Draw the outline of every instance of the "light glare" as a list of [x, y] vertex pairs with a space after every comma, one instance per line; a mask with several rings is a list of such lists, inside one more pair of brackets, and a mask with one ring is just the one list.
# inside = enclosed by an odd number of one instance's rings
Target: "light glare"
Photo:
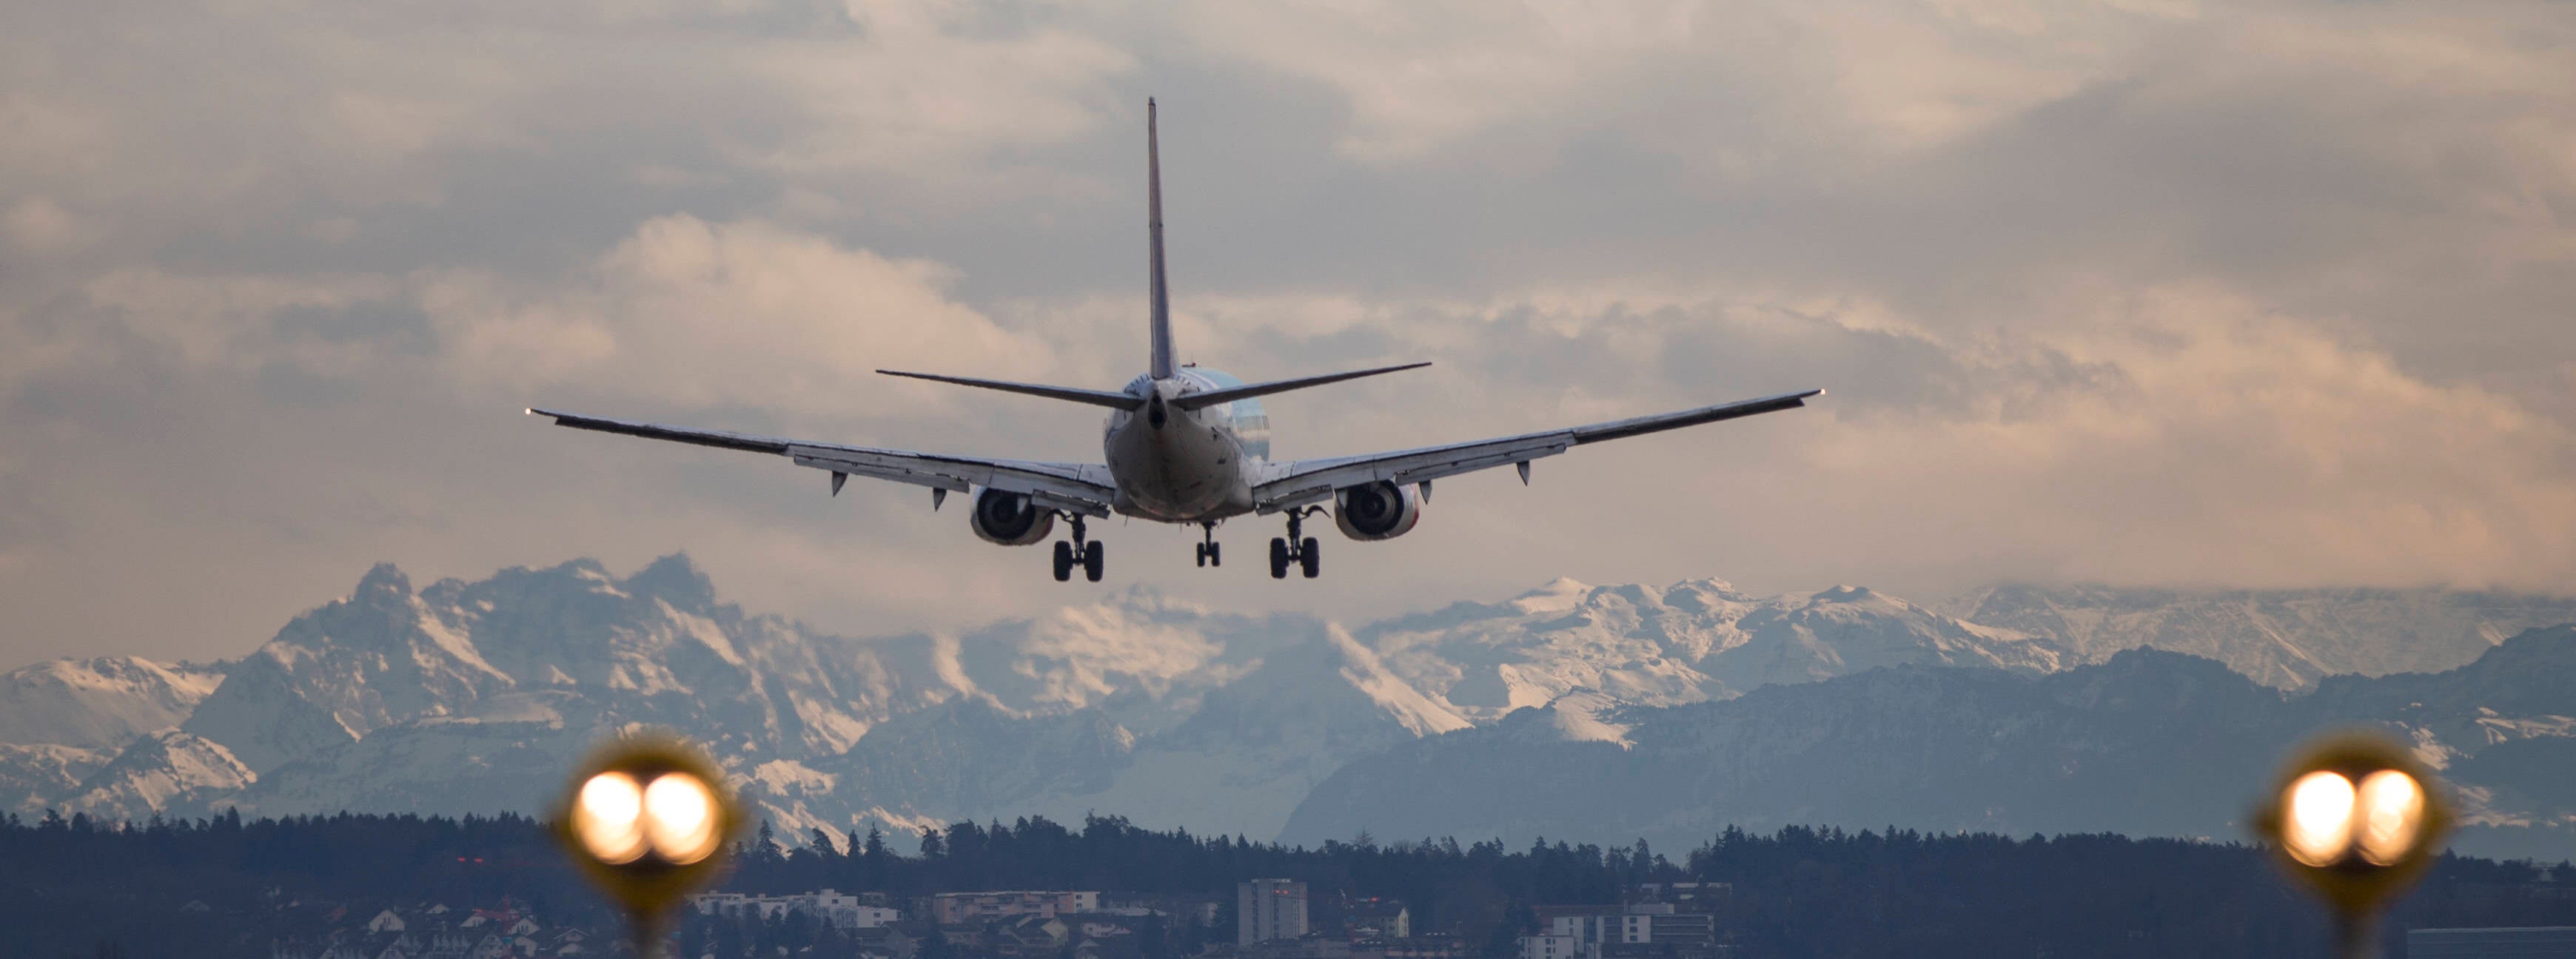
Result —
[[648, 815], [645, 832], [654, 849], [664, 859], [674, 864], [685, 865], [704, 859], [716, 850], [718, 842], [714, 795], [708, 786], [692, 774], [675, 772], [657, 777], [645, 790], [642, 799]]
[[2379, 771], [2364, 778], [2360, 786], [2357, 846], [2363, 858], [2376, 865], [2387, 866], [2399, 861], [2411, 850], [2421, 830], [2425, 805], [2425, 794], [2420, 784], [2409, 774], [2393, 769]]
[[2338, 773], [2319, 771], [2300, 777], [2291, 786], [2282, 839], [2285, 850], [2298, 861], [2311, 867], [2323, 867], [2343, 858], [2352, 843], [2354, 828], [2355, 789], [2351, 781]]
[[585, 850], [601, 861], [612, 864], [623, 864], [639, 858], [646, 850], [646, 838], [642, 815], [645, 796], [633, 777], [621, 772], [604, 772], [590, 778], [581, 788], [573, 813], [573, 829]]

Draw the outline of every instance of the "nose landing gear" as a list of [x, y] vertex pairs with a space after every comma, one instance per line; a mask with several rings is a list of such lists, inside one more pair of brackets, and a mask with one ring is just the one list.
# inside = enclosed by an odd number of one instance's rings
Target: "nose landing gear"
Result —
[[1201, 523], [1203, 530], [1203, 542], [1197, 546], [1196, 554], [1197, 564], [1201, 567], [1221, 566], [1220, 545], [1213, 540], [1214, 521]]
[[1054, 578], [1060, 582], [1070, 581], [1072, 571], [1077, 565], [1083, 570], [1086, 580], [1095, 583], [1101, 581], [1105, 569], [1101, 543], [1087, 540], [1085, 517], [1077, 514], [1067, 515], [1071, 525], [1071, 542], [1059, 541], [1055, 543], [1053, 563]]
[[1320, 553], [1317, 539], [1302, 535], [1302, 518], [1311, 513], [1323, 512], [1321, 507], [1306, 507], [1287, 510], [1287, 536], [1271, 540], [1270, 559], [1271, 573], [1274, 579], [1284, 579], [1292, 563], [1300, 568], [1304, 578], [1317, 578], [1320, 573]]

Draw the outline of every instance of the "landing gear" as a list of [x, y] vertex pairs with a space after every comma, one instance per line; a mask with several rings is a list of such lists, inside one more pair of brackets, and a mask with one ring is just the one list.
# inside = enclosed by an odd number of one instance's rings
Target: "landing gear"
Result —
[[1070, 515], [1072, 540], [1055, 542], [1053, 562], [1053, 577], [1060, 582], [1070, 581], [1073, 568], [1080, 566], [1088, 582], [1100, 582], [1105, 570], [1101, 543], [1087, 540], [1085, 517], [1078, 515]]
[[1322, 511], [1319, 506], [1288, 510], [1287, 518], [1287, 537], [1272, 539], [1270, 554], [1271, 575], [1276, 579], [1284, 579], [1291, 564], [1298, 566], [1305, 579], [1317, 578], [1320, 573], [1320, 550], [1316, 538], [1302, 536], [1302, 518], [1309, 513]]
[[1196, 555], [1198, 565], [1202, 567], [1221, 566], [1220, 544], [1213, 541], [1214, 522], [1201, 523], [1203, 530], [1203, 542], [1197, 546]]

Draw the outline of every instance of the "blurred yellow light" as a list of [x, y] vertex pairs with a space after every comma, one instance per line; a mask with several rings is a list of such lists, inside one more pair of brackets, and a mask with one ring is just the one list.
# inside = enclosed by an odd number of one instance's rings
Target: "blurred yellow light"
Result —
[[2376, 865], [2390, 865], [2405, 857], [2412, 848], [2421, 831], [2426, 803], [2424, 789], [2411, 775], [2392, 769], [2373, 773], [2363, 779], [2359, 788], [2356, 844], [2363, 858]]
[[621, 772], [604, 772], [590, 778], [580, 789], [573, 811], [573, 829], [585, 851], [601, 861], [611, 864], [624, 864], [642, 856], [647, 847], [643, 818], [644, 792], [633, 777]]
[[2294, 859], [2309, 866], [2322, 867], [2342, 859], [2351, 846], [2354, 831], [2355, 789], [2350, 780], [2334, 772], [2318, 771], [2299, 777], [2289, 789], [2288, 813], [2282, 832], [2283, 847]]
[[641, 796], [647, 814], [645, 832], [655, 852], [672, 864], [685, 865], [705, 859], [716, 851], [720, 840], [716, 818], [716, 798], [709, 786], [694, 775], [672, 771], [654, 779]]

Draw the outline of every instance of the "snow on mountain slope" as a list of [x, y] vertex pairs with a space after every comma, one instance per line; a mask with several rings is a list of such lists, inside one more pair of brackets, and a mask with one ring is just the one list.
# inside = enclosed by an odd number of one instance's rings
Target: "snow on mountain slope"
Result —
[[2060, 669], [2064, 653], [2046, 641], [1960, 621], [1866, 589], [1842, 587], [1808, 596], [1753, 597], [1717, 580], [1688, 581], [1663, 589], [1640, 585], [1596, 587], [1562, 579], [1500, 605], [1458, 604], [1437, 612], [1395, 619], [1361, 631], [1391, 669], [1461, 716], [1487, 722], [1515, 709], [1546, 705], [1580, 688], [1626, 704], [1671, 705], [1732, 696], [1767, 683], [1805, 682], [1897, 664], [1983, 665], [2025, 671]]
[[103, 751], [53, 744], [0, 744], [0, 812], [13, 812], [30, 817], [36, 816], [58, 797], [69, 794], [89, 775], [112, 759], [113, 755]]
[[118, 749], [142, 734], [178, 726], [213, 691], [223, 678], [219, 670], [188, 664], [170, 664], [129, 656], [106, 656], [88, 659], [63, 659], [26, 666], [0, 675], [0, 743], [65, 745], [85, 749]]
[[1943, 616], [1911, 603], [1859, 587], [1841, 586], [1800, 599], [1782, 597], [1749, 612], [1734, 623], [1744, 639], [1700, 661], [1700, 670], [1738, 693], [1764, 685], [1810, 682], [1877, 668], [1901, 665], [1980, 666], [2026, 673], [2053, 672], [2069, 664], [2065, 652], [2048, 642]]
[[2576, 622], [2576, 598], [2440, 590], [2334, 589], [2255, 591], [2130, 589], [2093, 585], [2058, 587], [2007, 585], [1976, 590], [1943, 604], [1945, 610], [1966, 620], [2046, 638], [2071, 650], [2083, 661], [2100, 662], [2123, 648], [2152, 647], [2214, 658], [2261, 683], [2285, 689], [2305, 689], [2328, 674], [2380, 675], [2444, 670], [2467, 664], [2504, 639], [2528, 629]]
[[1070, 821], [1091, 810], [1109, 811], [1164, 828], [1185, 827], [1195, 832], [1269, 837], [1278, 834], [1300, 797], [1347, 762], [1403, 742], [1466, 728], [1471, 724], [1397, 677], [1374, 652], [1334, 626], [1273, 650], [1248, 675], [1209, 694], [1187, 720], [1166, 733], [1141, 741], [1103, 789], [1030, 797], [1030, 807]]
[[172, 811], [180, 814], [203, 813], [213, 798], [228, 796], [255, 781], [258, 776], [222, 745], [185, 732], [166, 730], [141, 737], [82, 781], [60, 805], [68, 812], [83, 812], [111, 818], [140, 818], [152, 811]]
[[[845, 829], [852, 815], [945, 816], [1042, 795], [1098, 790], [1140, 734], [1170, 729], [1191, 715], [1208, 692], [1247, 675], [1286, 637], [1321, 631], [1311, 618], [1228, 616], [1142, 591], [958, 635], [854, 639], [815, 634], [779, 617], [748, 616], [721, 602], [703, 574], [675, 555], [621, 579], [587, 559], [543, 570], [508, 569], [480, 582], [445, 580], [418, 591], [390, 564], [371, 569], [349, 596], [297, 617], [274, 639], [229, 668], [230, 677], [185, 718], [184, 731], [236, 759], [252, 774], [226, 801], [275, 814], [350, 808], [459, 812], [532, 807], [560, 785], [539, 771], [566, 767], [601, 736], [639, 724], [670, 727], [706, 744], [776, 819]], [[85, 808], [141, 816], [158, 797], [197, 793], [136, 787], [87, 795]], [[1415, 727], [1445, 728], [1438, 708], [1380, 682]], [[18, 777], [53, 790], [60, 778], [30, 758]], [[149, 765], [169, 750], [140, 746], [128, 766]], [[1012, 756], [1036, 766], [1017, 776], [1007, 768]], [[898, 717], [907, 721], [873, 740], [870, 732]], [[939, 716], [978, 718], [941, 727]]]

